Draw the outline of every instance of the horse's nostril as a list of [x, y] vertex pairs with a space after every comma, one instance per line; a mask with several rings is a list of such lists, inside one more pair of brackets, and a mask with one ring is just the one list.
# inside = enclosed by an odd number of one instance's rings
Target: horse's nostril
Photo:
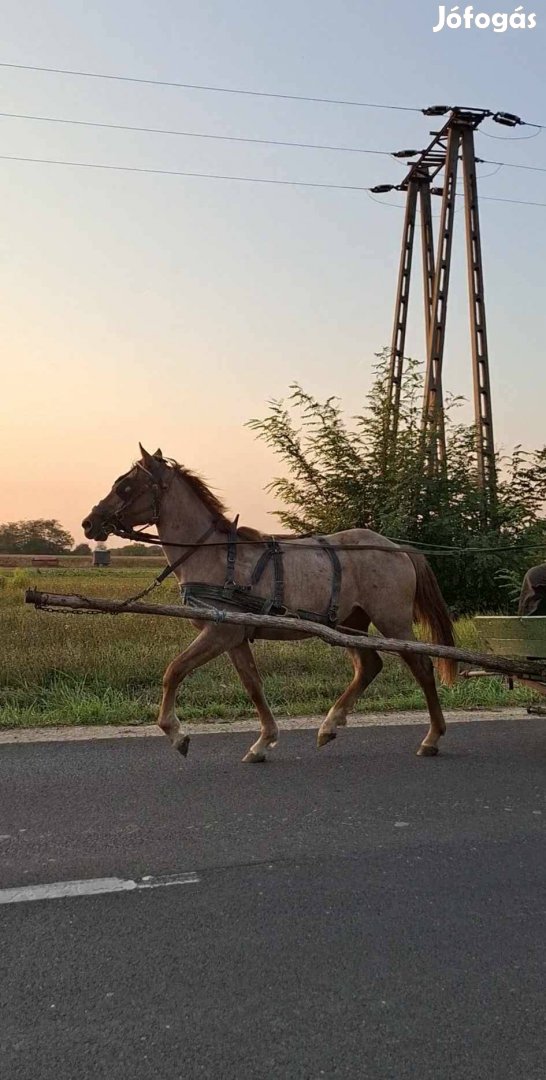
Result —
[[90, 518], [87, 518], [82, 521], [82, 527], [84, 531], [86, 531], [90, 528], [92, 523]]

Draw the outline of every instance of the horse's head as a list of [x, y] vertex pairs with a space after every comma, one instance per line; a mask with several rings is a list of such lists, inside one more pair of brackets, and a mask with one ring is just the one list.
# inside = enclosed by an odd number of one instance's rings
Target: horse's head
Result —
[[110, 491], [90, 512], [82, 522], [82, 527], [87, 538], [103, 542], [112, 533], [122, 533], [133, 528], [137, 525], [150, 525], [157, 524], [162, 496], [169, 486], [169, 467], [159, 448], [152, 456], [139, 443], [141, 458], [129, 470], [115, 481]]

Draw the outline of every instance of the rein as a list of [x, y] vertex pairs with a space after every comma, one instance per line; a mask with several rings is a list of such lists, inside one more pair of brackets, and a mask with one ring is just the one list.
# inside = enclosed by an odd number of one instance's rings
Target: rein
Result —
[[146, 588], [141, 592], [123, 602], [123, 607], [138, 600], [151, 593], [154, 589], [158, 587], [181, 565], [191, 558], [197, 548], [203, 544], [216, 529], [216, 522], [212, 521], [209, 526], [198, 538], [194, 545], [178, 545], [188, 549], [173, 563], [169, 563], [154, 580], [151, 585]]
[[[432, 554], [450, 556], [474, 554], [504, 554], [508, 552], [531, 550], [527, 545], [518, 545], [483, 548], [434, 547], [414, 544], [395, 538], [388, 538], [396, 547], [388, 547], [383, 544], [332, 544], [323, 537], [319, 538], [314, 534], [288, 535], [279, 534], [256, 539], [242, 539], [237, 536], [238, 515], [233, 523], [229, 524], [220, 518], [212, 518], [209, 527], [192, 543], [164, 540], [157, 535], [125, 526], [121, 520], [121, 514], [137, 500], [139, 491], [124, 500], [114, 515], [105, 522], [112, 531], [121, 538], [167, 548], [185, 549], [183, 554], [166, 566], [149, 587], [125, 603], [140, 599], [162, 584], [176, 569], [190, 559], [194, 552], [219, 528], [227, 533], [226, 540], [210, 542], [209, 547], [227, 547], [228, 573], [225, 586], [234, 587], [234, 570], [237, 546], [266, 547], [254, 571], [252, 584], [257, 584], [269, 559], [273, 560], [277, 593], [282, 587], [282, 545], [297, 541], [299, 550], [304, 548], [316, 550], [317, 540], [323, 547], [331, 561], [335, 591], [338, 592], [337, 577], [342, 574], [336, 551], [378, 551], [394, 554]], [[141, 463], [137, 461], [137, 467], [143, 471], [149, 481], [149, 487], [152, 498], [152, 509], [149, 525], [158, 526], [163, 497], [171, 484], [157, 477]], [[544, 545], [537, 545], [536, 550], [543, 550]], [[102, 503], [92, 509], [100, 511]]]
[[[446, 556], [500, 554], [544, 551], [546, 543], [524, 544], [484, 547], [432, 546], [418, 541], [410, 542], [392, 537], [384, 537], [396, 545], [395, 549], [384, 545], [342, 544], [331, 545], [333, 550], [346, 551], [350, 550], [373, 551], [382, 551], [388, 553], [398, 553]], [[121, 538], [138, 542], [144, 542], [160, 547], [197, 548], [202, 541], [187, 543], [179, 541], [166, 541], [146, 532], [120, 527], [112, 531]], [[254, 540], [237, 538], [233, 542], [239, 546], [263, 546], [270, 538], [281, 544], [297, 541], [299, 549], [314, 549], [316, 544], [304, 544], [299, 541], [313, 538], [314, 533], [292, 535], [278, 534]], [[229, 540], [212, 542], [209, 547], [225, 547]]]

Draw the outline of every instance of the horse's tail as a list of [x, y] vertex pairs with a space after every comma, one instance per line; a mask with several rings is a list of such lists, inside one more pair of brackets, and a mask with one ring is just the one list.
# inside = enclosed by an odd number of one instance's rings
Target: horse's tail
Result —
[[[454, 646], [453, 623], [434, 573], [425, 557], [419, 553], [408, 553], [416, 573], [416, 592], [414, 602], [414, 619], [426, 628], [433, 643], [450, 646]], [[454, 685], [458, 671], [457, 661], [440, 657], [437, 662], [438, 671], [442, 682], [447, 685]]]

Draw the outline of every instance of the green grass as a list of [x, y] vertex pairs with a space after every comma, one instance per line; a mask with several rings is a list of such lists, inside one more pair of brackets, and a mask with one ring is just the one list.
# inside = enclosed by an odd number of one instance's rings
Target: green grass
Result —
[[[123, 599], [145, 587], [156, 572], [150, 569], [32, 569], [0, 570], [0, 727], [50, 726], [60, 724], [143, 724], [156, 719], [163, 670], [195, 635], [190, 625], [182, 621], [131, 615], [116, 616], [39, 612], [24, 604], [24, 590], [30, 587], [52, 592], [77, 593]], [[298, 643], [258, 642], [254, 648], [271, 707], [279, 717], [325, 713], [350, 680], [351, 667], [343, 652], [313, 640]], [[179, 695], [179, 716], [186, 721], [210, 719], [226, 721], [255, 715], [228, 659], [220, 658], [188, 677]], [[360, 711], [381, 711], [424, 708], [424, 696], [401, 662], [386, 656], [384, 670], [357, 705]], [[531, 695], [524, 688], [510, 692], [498, 678], [461, 681], [452, 689], [441, 688], [441, 701], [446, 708], [477, 709], [527, 703]], [[479, 649], [471, 619], [457, 624], [457, 639], [464, 647]], [[167, 582], [152, 595], [155, 602], [176, 602], [178, 595], [174, 582]]]

